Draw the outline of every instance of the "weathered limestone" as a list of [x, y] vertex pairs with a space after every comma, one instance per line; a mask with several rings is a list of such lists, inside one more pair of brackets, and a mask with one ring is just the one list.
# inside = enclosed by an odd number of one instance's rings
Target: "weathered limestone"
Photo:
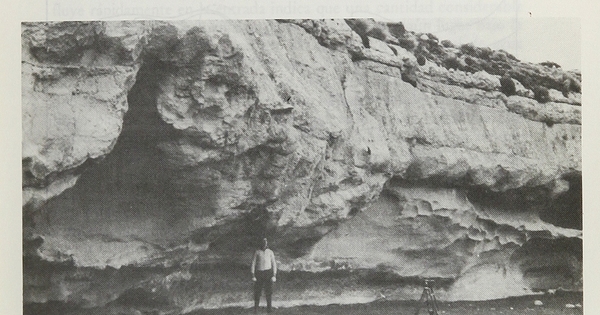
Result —
[[[445, 68], [432, 54], [459, 53], [456, 48], [441, 48], [434, 39], [407, 33], [407, 38], [429, 45], [429, 58], [419, 67], [415, 51], [400, 47], [401, 39], [366, 37], [369, 45], [342, 20], [284, 20], [280, 21], [211, 21], [32, 23], [23, 25], [23, 180], [26, 258], [40, 264], [25, 270], [25, 302], [69, 301], [88, 306], [101, 306], [137, 288], [181, 310], [237, 304], [246, 287], [229, 273], [231, 290], [200, 289], [200, 301], [182, 288], [218, 275], [220, 271], [204, 271], [205, 265], [235, 261], [242, 266], [249, 260], [255, 239], [268, 235], [279, 257], [283, 274], [346, 271], [352, 284], [348, 290], [328, 290], [326, 282], [309, 287], [286, 286], [283, 295], [292, 305], [297, 297], [335, 301], [372, 298], [375, 291], [393, 284], [363, 285], [373, 272], [382, 272], [396, 280], [436, 276], [450, 283], [439, 293], [444, 300], [497, 298], [560, 286], [581, 289], [581, 230], [581, 110], [578, 92], [563, 93], [550, 89], [551, 102], [541, 104], [534, 100], [532, 92], [513, 77], [518, 95], [507, 96], [500, 92], [500, 76], [481, 70], [473, 72]], [[540, 75], [550, 87], [579, 77], [526, 64], [521, 79]], [[110, 295], [98, 283], [111, 283], [103, 268], [119, 268], [123, 274]], [[53, 283], [35, 268], [68, 264]], [[85, 290], [73, 284], [69, 274], [89, 271], [86, 281], [99, 280]], [[419, 284], [391, 290], [390, 298], [410, 298]], [[131, 280], [125, 273], [145, 267], [159, 268], [161, 272], [143, 273]], [[559, 254], [542, 265], [543, 246], [553, 246]], [[534, 270], [562, 270], [561, 284]], [[495, 289], [480, 293], [484, 282], [494, 282]]]

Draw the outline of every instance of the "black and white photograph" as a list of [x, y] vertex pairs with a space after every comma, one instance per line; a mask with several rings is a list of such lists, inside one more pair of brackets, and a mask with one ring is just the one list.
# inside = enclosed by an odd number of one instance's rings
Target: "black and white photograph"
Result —
[[[196, 7], [172, 9], [180, 18], [160, 18], [159, 9], [95, 5], [88, 9], [93, 19], [20, 20], [21, 57], [20, 72], [22, 231], [22, 313], [27, 315], [322, 314], [332, 315], [393, 314], [466, 315], [489, 314], [583, 314], [584, 294], [583, 250], [582, 85], [581, 19], [574, 17], [543, 17], [511, 7], [511, 15], [463, 17], [451, 16], [393, 18], [394, 10], [403, 9], [388, 1], [389, 15], [334, 11], [335, 18], [312, 18], [310, 5], [305, 18], [289, 18], [288, 9], [302, 15], [302, 2], [290, 3], [274, 18], [243, 19], [211, 11], [200, 17]], [[58, 1], [46, 9], [65, 13], [69, 9]]]

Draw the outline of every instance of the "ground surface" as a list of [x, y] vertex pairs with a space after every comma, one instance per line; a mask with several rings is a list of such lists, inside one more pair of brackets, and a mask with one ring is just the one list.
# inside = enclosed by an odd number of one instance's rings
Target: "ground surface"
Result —
[[[582, 304], [582, 293], [558, 293], [554, 295], [530, 296], [478, 302], [465, 302], [439, 303], [440, 314], [448, 315], [511, 314], [535, 315], [574, 314], [583, 314], [582, 308], [566, 308], [567, 304]], [[418, 304], [413, 301], [404, 302], [400, 301], [384, 301], [365, 304], [317, 306], [304, 306], [288, 308], [275, 309], [272, 314], [300, 315], [320, 314], [335, 315], [356, 315], [371, 314], [375, 315], [392, 314], [415, 314]], [[189, 313], [193, 315], [205, 315], [253, 314], [252, 310], [236, 308], [214, 310], [203, 310]], [[540, 300], [545, 305], [539, 306], [534, 305], [534, 300]], [[260, 309], [259, 314], [267, 314], [264, 307]], [[426, 310], [422, 309], [419, 314], [427, 314]]]
[[[439, 315], [576, 315], [583, 314], [582, 307], [567, 308], [566, 304], [583, 305], [583, 293], [565, 292], [558, 292], [552, 295], [524, 296], [497, 300], [473, 302], [439, 302]], [[98, 308], [80, 308], [60, 303], [26, 304], [24, 310], [24, 315], [177, 315], [183, 312], [168, 305], [153, 304], [151, 300], [143, 305], [114, 305]], [[335, 315], [414, 315], [418, 305], [416, 301], [379, 301], [365, 304], [314, 306], [303, 306], [284, 308], [275, 308], [271, 314], [292, 315], [310, 315], [314, 314]], [[187, 315], [222, 315], [253, 314], [253, 310], [246, 308], [227, 308], [223, 309], [199, 310], [187, 313]], [[257, 314], [267, 314], [264, 304]], [[544, 304], [540, 306], [533, 305], [537, 299]], [[421, 309], [420, 314], [427, 314], [426, 309]], [[277, 306], [276, 300], [273, 306]]]

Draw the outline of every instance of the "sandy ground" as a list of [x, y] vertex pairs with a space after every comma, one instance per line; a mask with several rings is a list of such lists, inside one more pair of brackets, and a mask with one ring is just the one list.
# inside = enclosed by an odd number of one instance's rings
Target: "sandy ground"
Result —
[[[558, 292], [553, 295], [546, 295], [526, 296], [487, 301], [469, 302], [439, 302], [439, 315], [495, 315], [499, 314], [514, 315], [562, 315], [583, 314], [583, 309], [579, 307], [570, 308], [565, 305], [569, 304], [574, 305], [583, 304], [583, 294], [572, 292]], [[277, 308], [277, 301], [273, 301], [275, 308], [271, 314], [300, 315], [324, 314], [329, 315], [365, 315], [369, 314], [378, 315], [390, 314], [397, 315], [414, 315], [419, 303], [415, 301], [380, 301], [363, 304], [316, 306], [301, 306], [285, 308]], [[181, 310], [168, 305], [139, 305], [135, 306], [115, 305], [89, 309], [70, 306], [59, 303], [46, 303], [24, 306], [24, 315], [171, 315], [182, 314]], [[253, 309], [243, 308], [226, 308], [222, 309], [198, 310], [186, 314], [192, 315], [215, 315], [254, 314]], [[264, 302], [257, 314], [267, 314]], [[537, 299], [544, 304], [540, 306], [533, 305]], [[419, 314], [427, 314], [426, 310], [422, 309]]]
[[[489, 301], [471, 302], [457, 302], [449, 303], [443, 302], [439, 303], [440, 315], [455, 315], [504, 314], [525, 315], [584, 314], [581, 307], [567, 308], [567, 304], [582, 304], [582, 293], [558, 293], [554, 295], [528, 296]], [[301, 315], [321, 314], [338, 315], [358, 315], [371, 314], [375, 315], [392, 314], [403, 314], [410, 315], [415, 314], [418, 304], [414, 301], [381, 301], [366, 304], [315, 306], [303, 306], [288, 308], [278, 308], [273, 310], [272, 314]], [[192, 315], [216, 315], [253, 314], [252, 309], [230, 308], [215, 310], [201, 310], [190, 313]], [[266, 315], [266, 310], [263, 305], [258, 313]], [[540, 301], [544, 304], [540, 306], [534, 305], [535, 299]], [[422, 309], [419, 314], [427, 314], [426, 310]]]

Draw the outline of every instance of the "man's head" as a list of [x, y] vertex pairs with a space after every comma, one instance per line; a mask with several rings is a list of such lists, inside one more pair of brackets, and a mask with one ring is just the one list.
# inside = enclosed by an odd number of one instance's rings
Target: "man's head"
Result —
[[263, 238], [261, 245], [261, 248], [264, 250], [268, 248], [268, 243], [267, 238]]

